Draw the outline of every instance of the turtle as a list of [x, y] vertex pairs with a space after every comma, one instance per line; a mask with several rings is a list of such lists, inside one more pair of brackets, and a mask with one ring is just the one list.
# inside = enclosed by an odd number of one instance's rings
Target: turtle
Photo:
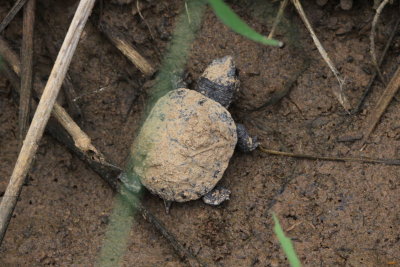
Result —
[[231, 115], [227, 109], [234, 100], [239, 88], [239, 81], [237, 77], [237, 72], [232, 55], [214, 60], [205, 70], [199, 79], [194, 89], [180, 88], [168, 92], [157, 100], [143, 124], [131, 148], [131, 156], [133, 160], [133, 171], [138, 177], [142, 185], [152, 193], [162, 198], [166, 205], [167, 214], [171, 202], [184, 202], [202, 198], [206, 204], [218, 205], [229, 198], [230, 191], [217, 185], [223, 175], [236, 148], [243, 152], [251, 152], [258, 146], [257, 137], [249, 135], [244, 125], [235, 123]]

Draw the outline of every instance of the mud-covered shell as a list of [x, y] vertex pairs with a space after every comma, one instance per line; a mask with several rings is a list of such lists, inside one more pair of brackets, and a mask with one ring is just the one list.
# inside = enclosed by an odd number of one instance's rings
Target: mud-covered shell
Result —
[[158, 100], [142, 127], [132, 147], [132, 154], [134, 166], [134, 171], [140, 178], [143, 185], [153, 193], [158, 195], [165, 200], [182, 202], [197, 199], [213, 189], [222, 176], [234, 151], [237, 140], [236, 126], [229, 112], [218, 103], [193, 90], [185, 89], [178, 89], [170, 92]]

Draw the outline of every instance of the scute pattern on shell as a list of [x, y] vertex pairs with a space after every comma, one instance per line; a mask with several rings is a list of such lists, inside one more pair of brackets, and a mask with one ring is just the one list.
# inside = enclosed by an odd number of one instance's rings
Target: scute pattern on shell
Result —
[[132, 147], [132, 153], [134, 165], [134, 170], [145, 187], [165, 200], [182, 202], [197, 199], [213, 189], [222, 176], [234, 151], [237, 140], [236, 126], [229, 112], [218, 103], [195, 91], [181, 88], [170, 92], [159, 99], [150, 113]]

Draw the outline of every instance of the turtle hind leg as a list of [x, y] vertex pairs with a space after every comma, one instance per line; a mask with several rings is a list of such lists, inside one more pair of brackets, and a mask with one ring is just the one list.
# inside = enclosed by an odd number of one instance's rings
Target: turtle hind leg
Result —
[[221, 186], [217, 186], [209, 192], [202, 197], [203, 202], [206, 204], [213, 206], [217, 206], [221, 204], [223, 202], [229, 199], [231, 192], [230, 190], [225, 188]]
[[250, 152], [257, 148], [259, 145], [258, 141], [256, 136], [252, 137], [249, 134], [244, 125], [240, 124], [237, 124], [237, 137], [238, 135], [237, 148], [242, 152]]

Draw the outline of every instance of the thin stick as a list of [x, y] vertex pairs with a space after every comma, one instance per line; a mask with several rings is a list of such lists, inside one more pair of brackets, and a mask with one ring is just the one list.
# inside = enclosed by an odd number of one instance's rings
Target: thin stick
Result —
[[23, 32], [21, 52], [21, 85], [20, 92], [19, 115], [19, 137], [21, 141], [24, 139], [29, 123], [29, 112], [32, 88], [32, 78], [33, 56], [33, 42], [34, 34], [35, 12], [36, 0], [29, 0], [26, 4], [24, 8], [23, 27]]
[[[76, 92], [75, 87], [70, 76], [68, 72], [67, 73], [63, 82], [62, 89], [65, 94], [68, 105], [73, 116], [83, 118], [82, 112], [79, 106], [74, 99], [78, 97], [77, 93]], [[55, 45], [54, 47], [54, 42], [53, 40], [49, 40], [46, 42], [46, 46], [49, 52], [50, 56], [54, 58], [55, 60], [57, 53]]]
[[8, 186], [0, 204], [0, 241], [4, 240], [3, 239], [13, 211], [22, 188], [23, 183], [38, 147], [38, 143], [42, 136], [62, 83], [78, 43], [80, 36], [93, 7], [95, 0], [81, 0], [70, 26], [56, 61], [52, 70], [40, 101], [27, 134], [20, 152]]
[[273, 150], [267, 149], [260, 146], [259, 149], [264, 153], [272, 155], [284, 156], [304, 159], [315, 160], [333, 161], [346, 162], [352, 162], [371, 163], [375, 164], [396, 165], [396, 166], [400, 165], [400, 160], [396, 159], [385, 159], [363, 158], [354, 158], [346, 157], [324, 156], [305, 154], [298, 153], [284, 152]]
[[99, 28], [101, 32], [103, 32], [115, 47], [133, 63], [143, 74], [147, 76], [151, 76], [155, 71], [151, 64], [133, 48], [126, 39], [120, 35], [122, 34], [117, 33], [109, 28], [109, 26], [104, 23], [99, 24]]
[[75, 86], [69, 73], [67, 73], [63, 82], [63, 86], [62, 87], [67, 99], [68, 107], [70, 108], [71, 114], [75, 117], [77, 117], [81, 118], [81, 119], [82, 124], [84, 120], [84, 116], [81, 109], [75, 99], [78, 98], [78, 94], [76, 93]]
[[[74, 100], [77, 96], [76, 90], [71, 78], [68, 71], [63, 82], [62, 88], [67, 100], [68, 106], [73, 117], [83, 118], [82, 112], [78, 104]], [[51, 58], [55, 61], [57, 54], [56, 42], [53, 38], [54, 35], [52, 34], [54, 31], [53, 27], [45, 22], [43, 18], [40, 18], [40, 22], [48, 27], [43, 26], [38, 28], [42, 31], [43, 36], [47, 36], [46, 40], [45, 45]]]
[[3, 20], [0, 24], [0, 35], [3, 31], [9, 24], [22, 7], [26, 2], [28, 0], [17, 0], [14, 5]]
[[[364, 102], [366, 97], [369, 93], [371, 89], [377, 75], [377, 71], [375, 70], [373, 74], [370, 79], [370, 80], [359, 101], [355, 109], [352, 110], [351, 114], [354, 114], [359, 112]], [[387, 40], [385, 47], [379, 60], [378, 64], [379, 68], [381, 66], [389, 48], [390, 47], [395, 35], [396, 35], [398, 27], [400, 23], [400, 17], [398, 17], [393, 28], [390, 36]]]
[[292, 0], [292, 1], [298, 13], [306, 27], [309, 31], [312, 38], [319, 52], [331, 70], [335, 76], [339, 84], [339, 87], [332, 87], [332, 91], [334, 95], [342, 106], [348, 112], [351, 108], [350, 104], [347, 98], [343, 93], [343, 89], [345, 81], [341, 76], [340, 72], [338, 71], [329, 57], [326, 51], [323, 47], [316, 35], [311, 25], [306, 16], [301, 4], [299, 0]]
[[[62, 124], [65, 126], [68, 133], [72, 136], [74, 140], [76, 145], [85, 151], [96, 151], [91, 143], [90, 137], [83, 131], [80, 128], [62, 107], [56, 102], [52, 111], [52, 115]], [[21, 76], [20, 60], [17, 55], [10, 47], [6, 41], [0, 36], [0, 54], [18, 76]], [[40, 89], [45, 85], [39, 84]]]
[[379, 77], [383, 84], [386, 86], [386, 83], [384, 78], [380, 70], [379, 64], [378, 64], [376, 55], [375, 50], [376, 50], [375, 45], [375, 37], [376, 27], [381, 13], [383, 9], [387, 4], [390, 0], [385, 0], [380, 3], [373, 20], [372, 25], [370, 36], [370, 50], [372, 61], [372, 62]]
[[375, 108], [366, 119], [366, 124], [367, 126], [364, 132], [363, 137], [361, 143], [362, 147], [378, 123], [381, 117], [387, 108], [393, 98], [397, 92], [400, 86], [400, 65], [394, 74], [391, 79], [385, 90], [381, 96]]
[[280, 6], [276, 17], [274, 21], [273, 25], [269, 34], [267, 38], [270, 39], [272, 39], [273, 38], [277, 27], [279, 23], [280, 22], [283, 15], [283, 13], [286, 8], [289, 1], [290, 0], [282, 0], [280, 4]]
[[20, 60], [18, 56], [11, 48], [8, 44], [3, 37], [0, 36], [0, 54], [5, 61], [9, 63], [10, 66], [16, 74], [20, 75], [21, 73], [21, 65]]
[[[154, 41], [155, 39], [151, 29], [149, 25], [142, 14], [141, 11], [139, 0], [137, 0], [136, 3], [137, 10], [140, 17], [146, 25], [150, 34], [151, 37]], [[187, 4], [185, 1], [186, 11], [187, 9]], [[189, 18], [189, 22], [190, 24], [190, 20]]]

